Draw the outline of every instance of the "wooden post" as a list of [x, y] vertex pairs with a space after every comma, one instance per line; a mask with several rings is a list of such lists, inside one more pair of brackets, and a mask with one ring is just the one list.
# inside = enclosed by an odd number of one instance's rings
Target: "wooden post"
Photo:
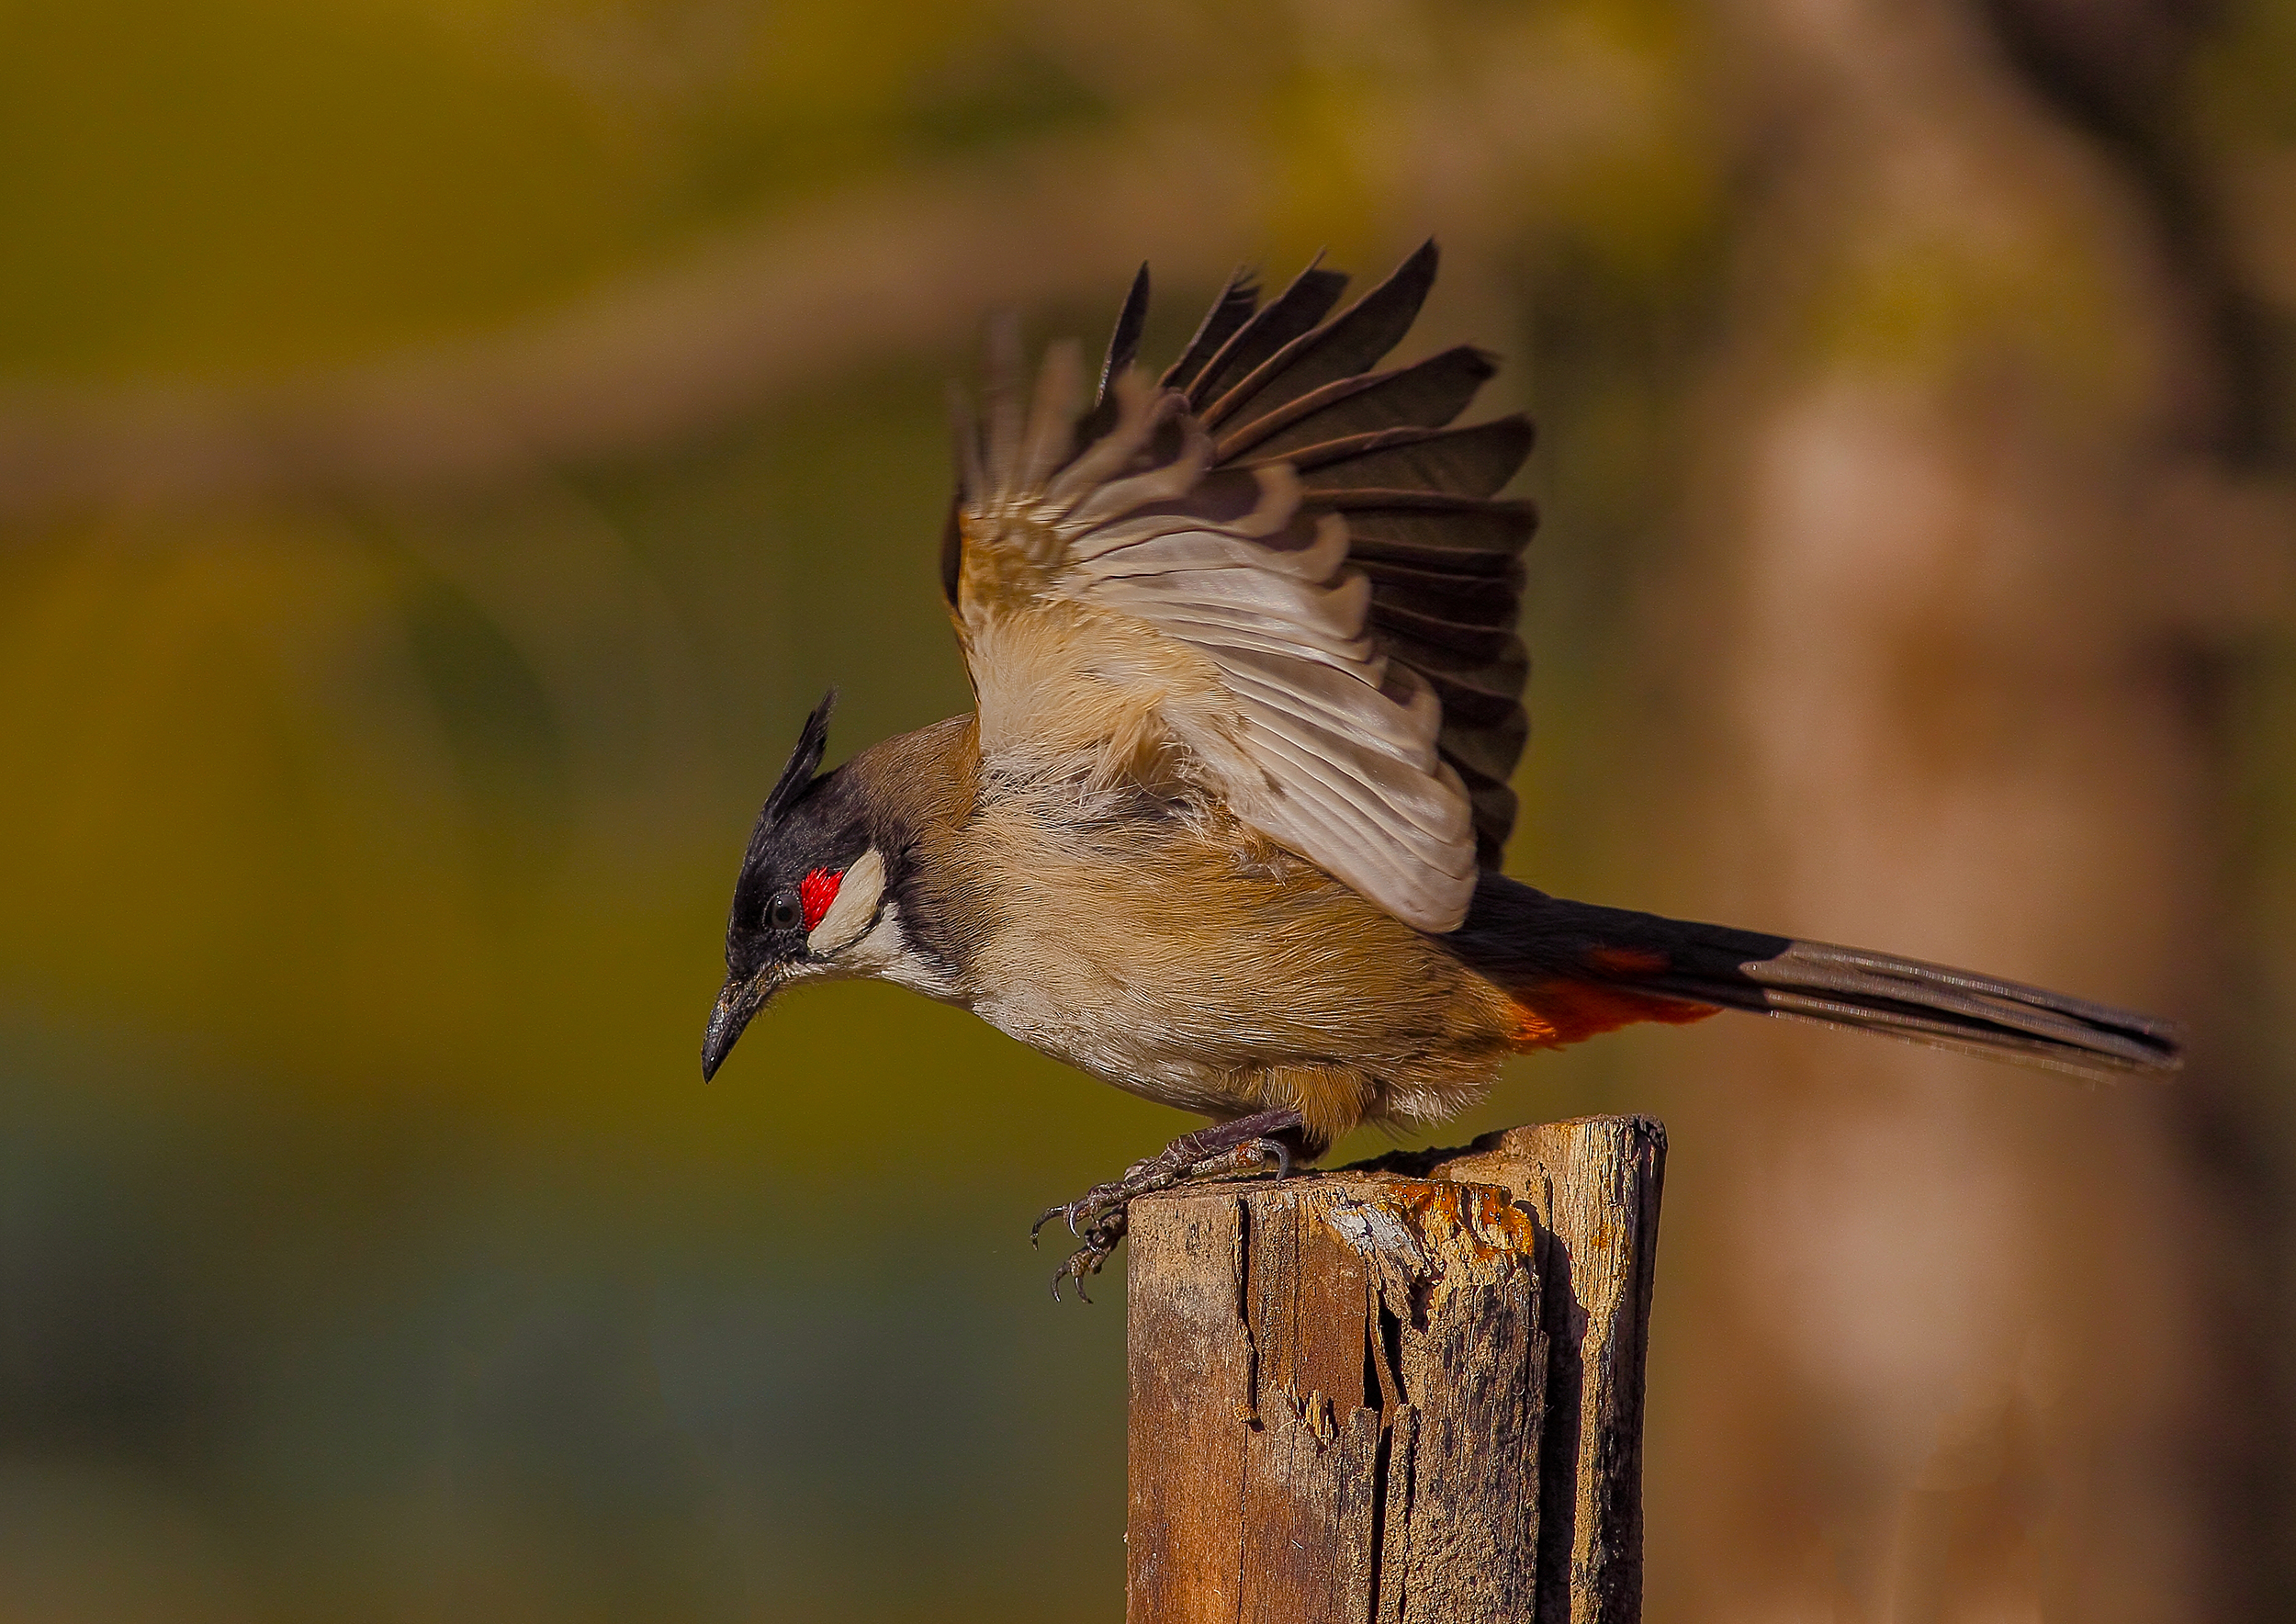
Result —
[[1615, 1116], [1505, 1130], [1461, 1150], [1401, 1154], [1330, 1174], [1172, 1192], [1134, 1203], [1129, 1237], [1130, 1445], [1128, 1624], [1475, 1624], [1483, 1620], [1628, 1624], [1639, 1618], [1642, 1376], [1665, 1148], [1663, 1127], [1648, 1118]]

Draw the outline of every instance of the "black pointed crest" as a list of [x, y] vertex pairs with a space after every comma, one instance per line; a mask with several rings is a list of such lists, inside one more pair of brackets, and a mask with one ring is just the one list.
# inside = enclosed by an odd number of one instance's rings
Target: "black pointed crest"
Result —
[[830, 688], [806, 718], [797, 743], [783, 770], [763, 805], [749, 842], [748, 856], [755, 856], [771, 832], [814, 778], [825, 755], [827, 724], [838, 696], [836, 688]]

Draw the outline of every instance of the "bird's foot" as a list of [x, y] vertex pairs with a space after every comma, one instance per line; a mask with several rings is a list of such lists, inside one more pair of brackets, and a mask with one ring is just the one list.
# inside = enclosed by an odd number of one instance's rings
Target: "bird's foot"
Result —
[[1130, 1201], [1139, 1197], [1186, 1183], [1274, 1168], [1279, 1179], [1289, 1171], [1290, 1152], [1279, 1140], [1257, 1137], [1187, 1162], [1174, 1160], [1167, 1153], [1133, 1164], [1120, 1179], [1098, 1185], [1075, 1201], [1048, 1209], [1031, 1228], [1032, 1246], [1043, 1225], [1059, 1216], [1083, 1243], [1056, 1270], [1051, 1289], [1058, 1301], [1063, 1280], [1074, 1280], [1079, 1300], [1089, 1301], [1084, 1285], [1086, 1277], [1098, 1273], [1128, 1232]]
[[1063, 1280], [1074, 1280], [1079, 1299], [1086, 1301], [1085, 1279], [1098, 1272], [1127, 1234], [1129, 1204], [1139, 1197], [1187, 1183], [1271, 1169], [1279, 1179], [1290, 1171], [1292, 1148], [1277, 1135], [1300, 1127], [1298, 1112], [1287, 1110], [1257, 1113], [1180, 1137], [1155, 1156], [1133, 1163], [1119, 1179], [1096, 1186], [1075, 1201], [1048, 1208], [1030, 1228], [1032, 1246], [1045, 1225], [1059, 1217], [1084, 1244], [1055, 1271], [1051, 1289], [1058, 1301]]

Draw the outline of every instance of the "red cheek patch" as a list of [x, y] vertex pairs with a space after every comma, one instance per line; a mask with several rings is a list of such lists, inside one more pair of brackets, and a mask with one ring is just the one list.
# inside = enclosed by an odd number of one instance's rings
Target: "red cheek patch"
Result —
[[799, 895], [804, 927], [809, 933], [816, 927], [835, 900], [841, 884], [842, 874], [820, 868], [807, 873], [800, 881]]

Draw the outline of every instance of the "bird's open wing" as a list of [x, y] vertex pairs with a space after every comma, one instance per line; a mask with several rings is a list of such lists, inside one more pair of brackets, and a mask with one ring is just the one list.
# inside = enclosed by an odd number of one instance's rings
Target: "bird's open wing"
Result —
[[1514, 809], [1506, 782], [1523, 741], [1521, 649], [1513, 631], [1528, 509], [1490, 500], [1527, 453], [1529, 428], [1518, 416], [1458, 431], [1445, 428], [1492, 369], [1488, 356], [1464, 347], [1393, 372], [1367, 372], [1409, 328], [1435, 271], [1431, 244], [1348, 310], [1323, 321], [1345, 278], [1313, 267], [1263, 310], [1240, 280], [1214, 308], [1182, 359], [1154, 386], [1131, 369], [1146, 295], [1144, 274], [1120, 320], [1097, 400], [1086, 412], [1077, 351], [1056, 345], [1024, 406], [1010, 340], [997, 359], [985, 427], [961, 433], [962, 483], [943, 571], [978, 702], [984, 764], [992, 772], [1070, 775], [1088, 786], [1133, 784], [1215, 794], [1246, 824], [1319, 864], [1414, 927], [1446, 932], [1463, 919], [1480, 863], [1494, 863]]

